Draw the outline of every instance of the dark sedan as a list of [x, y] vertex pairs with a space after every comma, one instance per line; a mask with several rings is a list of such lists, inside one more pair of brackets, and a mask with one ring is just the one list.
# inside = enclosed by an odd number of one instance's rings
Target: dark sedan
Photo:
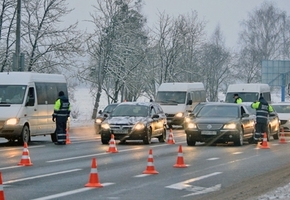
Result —
[[114, 138], [122, 143], [126, 142], [126, 140], [142, 140], [146, 144], [151, 144], [151, 138], [155, 137], [158, 138], [159, 142], [165, 142], [166, 138], [166, 116], [161, 107], [157, 103], [153, 102], [123, 102], [118, 105], [112, 112], [108, 118], [102, 122], [100, 132], [101, 136], [101, 140], [103, 144], [108, 144], [112, 134], [114, 134]]
[[234, 142], [234, 145], [239, 146], [243, 145], [245, 139], [252, 144], [253, 140], [253, 136], [255, 132], [255, 118], [250, 113], [245, 106], [240, 104], [226, 103], [210, 103], [204, 105], [188, 124], [185, 130], [187, 142], [188, 146], [194, 146], [198, 142], [204, 142], [212, 145], [218, 143], [223, 143]]

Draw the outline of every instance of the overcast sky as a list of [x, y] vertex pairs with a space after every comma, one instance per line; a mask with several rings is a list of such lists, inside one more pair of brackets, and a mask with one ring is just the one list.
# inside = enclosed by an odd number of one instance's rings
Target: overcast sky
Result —
[[[164, 12], [170, 15], [178, 16], [180, 14], [190, 14], [193, 10], [197, 11], [200, 20], [204, 20], [207, 21], [206, 30], [207, 34], [211, 35], [218, 24], [219, 24], [226, 40], [226, 44], [228, 47], [232, 47], [236, 46], [240, 29], [240, 22], [248, 17], [248, 13], [261, 6], [262, 3], [270, 0], [143, 0], [144, 4], [143, 15], [148, 19], [148, 25], [152, 27], [158, 20], [157, 16], [158, 12]], [[93, 12], [92, 4], [93, 6], [97, 0], [67, 0], [69, 7], [75, 9], [66, 20], [69, 23], [79, 21], [81, 29], [87, 29], [88, 31], [92, 30], [89, 23], [83, 20], [91, 19], [89, 13]], [[276, 6], [282, 10], [287, 12], [287, 15], [290, 16], [290, 0], [274, 0], [270, 2], [275, 2]]]

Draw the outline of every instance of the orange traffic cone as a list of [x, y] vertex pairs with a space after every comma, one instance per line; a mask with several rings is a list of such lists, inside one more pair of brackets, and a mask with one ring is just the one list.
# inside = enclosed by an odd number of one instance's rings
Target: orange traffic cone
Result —
[[143, 171], [143, 174], [157, 174], [160, 173], [155, 170], [153, 162], [154, 162], [154, 161], [152, 153], [152, 149], [150, 149], [149, 152], [148, 160], [147, 165], [147, 167], [145, 171]]
[[283, 127], [281, 131], [279, 143], [282, 144], [286, 144], [287, 143], [285, 137], [284, 130]]
[[170, 129], [169, 136], [168, 137], [167, 144], [175, 144], [175, 141], [173, 137], [172, 129]]
[[3, 184], [2, 179], [2, 174], [0, 171], [0, 200], [5, 200], [4, 193], [3, 185], [1, 184]]
[[109, 148], [107, 152], [113, 153], [117, 153], [118, 151], [116, 145], [115, 138], [114, 140], [114, 136], [115, 135], [111, 134], [111, 138], [109, 142]]
[[265, 149], [269, 149], [267, 138], [267, 133], [264, 133], [262, 144], [261, 144], [260, 148]]
[[26, 142], [24, 142], [24, 147], [22, 155], [21, 160], [18, 164], [19, 165], [25, 166], [29, 166], [33, 165], [31, 162], [30, 158], [29, 153], [28, 147]]
[[96, 158], [93, 158], [92, 161], [91, 173], [90, 174], [89, 181], [86, 185], [85, 183], [85, 187], [103, 187], [103, 186], [99, 181], [99, 179], [97, 169], [97, 165]]
[[68, 129], [66, 129], [66, 144], [71, 144], [71, 142], [69, 136]]
[[176, 168], [185, 168], [188, 166], [184, 164], [184, 162], [182, 150], [182, 145], [180, 145], [179, 148], [178, 154], [177, 161], [175, 165], [172, 165]]

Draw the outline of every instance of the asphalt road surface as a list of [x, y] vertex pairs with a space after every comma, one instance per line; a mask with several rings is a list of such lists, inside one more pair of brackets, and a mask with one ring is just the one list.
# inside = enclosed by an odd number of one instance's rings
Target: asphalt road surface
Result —
[[[18, 165], [23, 159], [24, 147], [20, 145], [10, 144], [4, 139], [0, 139], [0, 169], [3, 181], [5, 200], [66, 199], [75, 200], [86, 199], [110, 200], [114, 199], [127, 200], [151, 200], [161, 199], [174, 200], [178, 199], [191, 200], [211, 199], [218, 200], [233, 199], [237, 200], [254, 199], [278, 187], [288, 184], [290, 180], [290, 160], [289, 156], [290, 146], [289, 136], [286, 138], [287, 144], [280, 144], [278, 140], [270, 140], [268, 149], [262, 149], [257, 145], [245, 143], [242, 147], [237, 147], [232, 144], [219, 144], [215, 146], [207, 146], [199, 142], [194, 148], [186, 145], [184, 130], [174, 128], [173, 133], [175, 144], [159, 143], [157, 139], [153, 139], [151, 145], [145, 145], [140, 141], [129, 141], [125, 144], [116, 144], [117, 153], [108, 153], [109, 145], [101, 145], [100, 136], [94, 134], [92, 127], [73, 128], [69, 132], [71, 144], [64, 146], [54, 145], [50, 140], [49, 136], [42, 136], [34, 137], [28, 147], [31, 166], [22, 166]], [[97, 173], [97, 179], [92, 182], [97, 182], [104, 187], [85, 187], [86, 184], [91, 183], [90, 178], [92, 174], [94, 178]], [[181, 157], [186, 167], [181, 169], [173, 167], [177, 162]], [[143, 174], [147, 168], [157, 170], [157, 174]], [[96, 162], [96, 168], [92, 167], [94, 158]], [[149, 155], [151, 149], [153, 162]], [[181, 146], [182, 153], [177, 152]]]

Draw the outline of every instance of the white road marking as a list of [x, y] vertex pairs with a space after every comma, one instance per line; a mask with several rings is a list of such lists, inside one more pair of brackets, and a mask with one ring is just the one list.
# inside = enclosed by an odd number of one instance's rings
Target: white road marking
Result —
[[144, 177], [152, 175], [150, 174], [140, 174], [135, 176], [133, 176], [139, 178], [140, 177]]
[[[0, 152], [5, 151], [13, 151], [17, 149], [22, 149], [25, 147], [16, 147], [14, 148], [8, 148], [0, 149]], [[45, 147], [45, 145], [38, 145], [36, 146], [29, 146], [28, 149], [38, 148], [43, 147]]]
[[188, 188], [193, 188], [191, 187], [193, 186], [188, 184], [199, 180], [200, 180], [213, 176], [221, 174], [223, 172], [216, 172], [206, 175], [190, 179], [187, 180], [182, 182], [176, 183], [165, 187], [168, 188], [180, 190], [182, 190]]
[[[92, 157], [94, 156], [107, 155], [112, 153], [102, 152], [104, 153], [92, 154], [81, 156], [79, 156], [67, 158], [60, 159], [47, 161], [45, 161], [49, 163], [60, 162], [70, 160], [72, 160], [81, 158]], [[132, 150], [142, 149], [140, 148], [134, 148], [130, 149], [122, 150], [118, 150], [119, 152], [134, 151]]]
[[242, 154], [244, 152], [235, 152], [232, 154]]
[[207, 188], [205, 187], [191, 186], [193, 187], [189, 189], [188, 187], [186, 190], [191, 191], [193, 191], [193, 193], [188, 194], [181, 197], [186, 197], [196, 195], [205, 194], [211, 192], [217, 191], [221, 189], [221, 184], [217, 184], [217, 185]]
[[206, 160], [217, 160], [221, 158], [216, 157], [214, 158], [210, 158]]
[[82, 170], [83, 169], [73, 169], [71, 170], [63, 171], [47, 174], [41, 175], [25, 178], [19, 179], [7, 181], [5, 182], [2, 183], [4, 184], [8, 184], [18, 182], [29, 180], [40, 178], [51, 176], [61, 174], [69, 173]]
[[11, 167], [6, 167], [0, 168], [0, 172], [2, 170], [15, 168], [22, 167], [24, 166], [9, 166]]
[[[89, 190], [96, 189], [96, 187], [84, 187], [86, 188], [82, 188], [74, 190], [61, 193], [59, 193], [57, 194], [44, 197], [36, 198], [38, 199], [32, 199], [35, 200], [46, 200], [53, 199], [66, 196], [78, 193], [84, 192]], [[115, 183], [100, 183], [104, 186], [108, 186], [113, 184]]]

